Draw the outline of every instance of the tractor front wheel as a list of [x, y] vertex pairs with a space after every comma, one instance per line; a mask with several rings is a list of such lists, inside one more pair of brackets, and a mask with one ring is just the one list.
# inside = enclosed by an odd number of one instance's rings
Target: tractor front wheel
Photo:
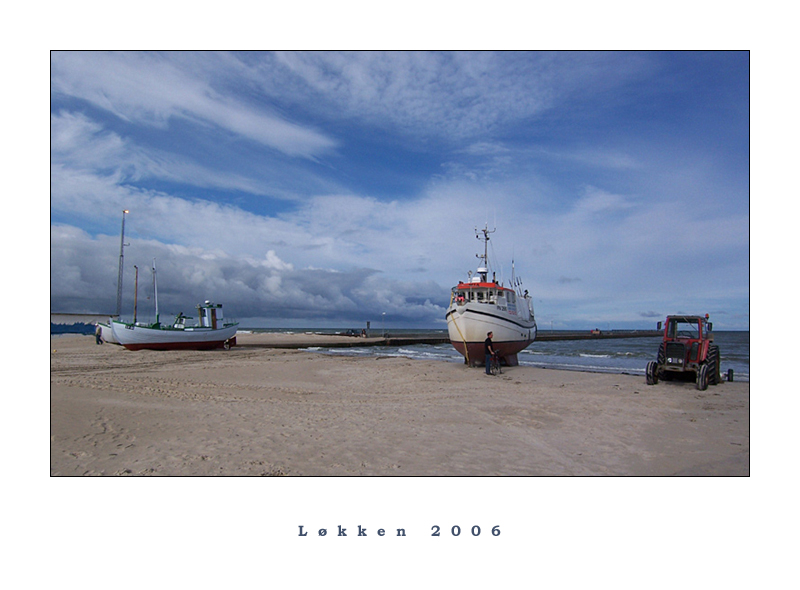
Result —
[[656, 361], [651, 361], [647, 363], [646, 374], [646, 383], [649, 385], [653, 385], [658, 383], [658, 365]]
[[703, 391], [707, 389], [709, 384], [709, 365], [703, 364], [699, 369], [697, 375], [696, 388]]

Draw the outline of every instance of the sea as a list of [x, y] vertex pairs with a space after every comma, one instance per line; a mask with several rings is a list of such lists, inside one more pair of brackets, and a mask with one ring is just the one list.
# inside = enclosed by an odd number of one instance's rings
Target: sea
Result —
[[[661, 337], [636, 337], [580, 340], [536, 341], [518, 354], [519, 365], [542, 368], [589, 372], [639, 375], [644, 377], [648, 361], [655, 360]], [[313, 347], [305, 350], [333, 356], [399, 357], [457, 363], [463, 363], [464, 359], [450, 343], [394, 346], [370, 346], [342, 348]], [[749, 381], [750, 331], [714, 331], [714, 342], [720, 347], [721, 363], [721, 373], [725, 374], [732, 368], [735, 381]], [[246, 329], [242, 331], [267, 332], [333, 334], [345, 334], [348, 330], [276, 329]], [[447, 330], [387, 330], [390, 336], [398, 337], [420, 335], [447, 337]], [[551, 332], [541, 331], [543, 335]]]

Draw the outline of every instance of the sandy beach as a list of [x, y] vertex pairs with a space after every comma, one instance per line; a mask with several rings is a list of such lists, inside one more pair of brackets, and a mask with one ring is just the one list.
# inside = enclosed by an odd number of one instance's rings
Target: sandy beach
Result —
[[[525, 367], [506, 368], [501, 376], [491, 377], [458, 363], [397, 358], [341, 357], [284, 348], [301, 336], [271, 334], [239, 334], [239, 345], [228, 351], [133, 352], [108, 344], [97, 346], [92, 336], [51, 336], [51, 476], [113, 475], [230, 476], [664, 476], [676, 475], [749, 476], [749, 382], [724, 382], [701, 393], [690, 383], [663, 382], [649, 387], [640, 376], [571, 372]], [[334, 337], [302, 335], [302, 339], [317, 338], [320, 346]]]

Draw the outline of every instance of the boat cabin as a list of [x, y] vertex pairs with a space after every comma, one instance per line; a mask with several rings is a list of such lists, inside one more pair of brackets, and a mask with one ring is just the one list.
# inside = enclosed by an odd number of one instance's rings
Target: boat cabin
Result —
[[504, 288], [494, 282], [483, 282], [477, 277], [468, 283], [460, 282], [458, 286], [453, 289], [453, 296], [457, 305], [461, 306], [470, 303], [489, 304], [498, 306], [503, 309], [515, 314], [517, 294], [512, 289]]
[[221, 328], [223, 316], [221, 304], [214, 304], [209, 301], [205, 301], [205, 304], [197, 306], [198, 311], [199, 325], [202, 327], [210, 327], [213, 329], [218, 329], [218, 321]]

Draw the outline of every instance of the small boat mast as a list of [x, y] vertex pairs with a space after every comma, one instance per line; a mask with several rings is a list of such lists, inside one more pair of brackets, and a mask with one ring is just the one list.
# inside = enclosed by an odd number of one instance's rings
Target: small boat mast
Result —
[[153, 279], [154, 299], [155, 303], [155, 325], [160, 325], [158, 301], [157, 281], [156, 274], [156, 260], [154, 257], [152, 269]]
[[135, 274], [135, 281], [134, 300], [133, 323], [135, 326], [137, 322], [138, 293], [138, 266], [134, 264]]
[[123, 276], [124, 258], [124, 247], [128, 245], [124, 243], [125, 223], [125, 216], [130, 210], [122, 210], [122, 223], [121, 232], [120, 249], [117, 291], [116, 312], [116, 317], [119, 318], [121, 313], [122, 299]]

